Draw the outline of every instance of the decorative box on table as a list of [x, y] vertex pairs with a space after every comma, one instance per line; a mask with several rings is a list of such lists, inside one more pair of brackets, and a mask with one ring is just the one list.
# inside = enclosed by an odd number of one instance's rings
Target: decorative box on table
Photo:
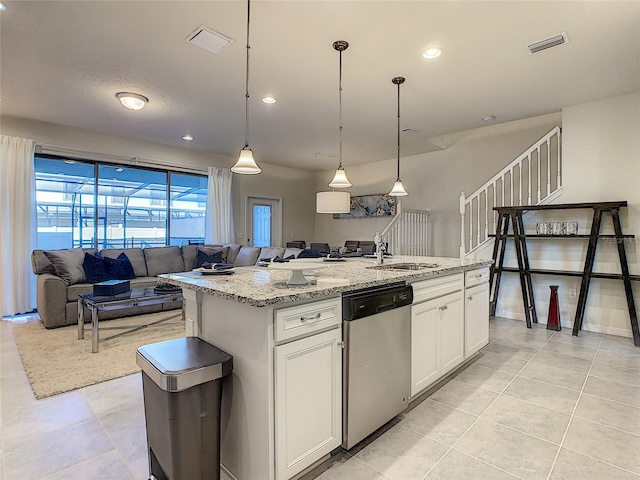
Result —
[[93, 285], [93, 295], [98, 296], [112, 296], [128, 292], [130, 291], [130, 282], [127, 280], [110, 280], [98, 283]]

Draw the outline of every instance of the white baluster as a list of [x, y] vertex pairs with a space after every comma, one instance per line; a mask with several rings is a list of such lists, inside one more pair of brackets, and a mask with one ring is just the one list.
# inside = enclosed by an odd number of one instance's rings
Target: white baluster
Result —
[[527, 159], [528, 167], [528, 188], [527, 205], [531, 205], [532, 200], [532, 196], [531, 193], [533, 185], [532, 186], [531, 171], [531, 162], [532, 154], [530, 153]]
[[541, 157], [540, 150], [538, 150], [537, 163], [537, 202], [538, 204], [541, 200]]
[[561, 160], [560, 139], [560, 135], [559, 132], [556, 136], [557, 140], [557, 160], [558, 158], [557, 165], [557, 186], [558, 190], [562, 185], [561, 170]]
[[547, 140], [547, 185], [546, 196], [550, 195], [551, 191], [551, 184], [550, 182], [551, 174], [550, 154], [549, 143]]
[[519, 180], [519, 187], [518, 202], [519, 206], [522, 206], [522, 161], [518, 164]]
[[513, 206], [514, 204], [513, 185], [513, 172], [514, 168], [512, 167], [511, 166], [510, 173], [510, 206]]

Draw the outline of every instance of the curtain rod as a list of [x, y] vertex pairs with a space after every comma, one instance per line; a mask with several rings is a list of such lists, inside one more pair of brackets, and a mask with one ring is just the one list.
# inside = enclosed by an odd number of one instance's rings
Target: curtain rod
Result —
[[202, 167], [143, 157], [122, 155], [95, 151], [72, 147], [41, 143], [37, 143], [36, 148], [36, 153], [41, 153], [54, 155], [67, 156], [79, 159], [89, 160], [106, 161], [113, 163], [137, 166], [141, 166], [157, 168], [165, 168], [179, 171], [202, 174], [207, 173], [208, 167]]

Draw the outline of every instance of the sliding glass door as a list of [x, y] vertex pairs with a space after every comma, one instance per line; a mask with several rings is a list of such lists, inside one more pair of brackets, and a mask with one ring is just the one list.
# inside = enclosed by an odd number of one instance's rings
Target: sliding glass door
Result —
[[58, 158], [37, 155], [35, 161], [38, 221], [37, 228], [38, 249], [50, 249], [82, 247], [109, 248], [145, 247], [184, 244], [203, 241], [205, 228], [205, 208], [207, 193], [207, 176]]

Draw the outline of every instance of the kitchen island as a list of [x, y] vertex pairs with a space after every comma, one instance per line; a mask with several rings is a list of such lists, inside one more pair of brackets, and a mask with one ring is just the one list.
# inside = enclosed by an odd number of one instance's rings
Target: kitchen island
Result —
[[[310, 282], [306, 285], [286, 285], [292, 272], [264, 267], [238, 267], [232, 275], [204, 275], [194, 272], [159, 275], [159, 280], [184, 287], [187, 335], [197, 336], [234, 356], [234, 370], [224, 385], [221, 433], [221, 461], [225, 470], [236, 480], [284, 480], [293, 478], [325, 458], [342, 443], [342, 295], [354, 291], [404, 282], [413, 284], [414, 300], [412, 308], [411, 397], [415, 397], [478, 350], [488, 342], [488, 267], [493, 261], [432, 257], [416, 257], [398, 256], [377, 267], [375, 259], [351, 258], [343, 262], [324, 262], [320, 259], [314, 260], [319, 268], [304, 274]], [[397, 264], [428, 265], [418, 270], [394, 269]]]

